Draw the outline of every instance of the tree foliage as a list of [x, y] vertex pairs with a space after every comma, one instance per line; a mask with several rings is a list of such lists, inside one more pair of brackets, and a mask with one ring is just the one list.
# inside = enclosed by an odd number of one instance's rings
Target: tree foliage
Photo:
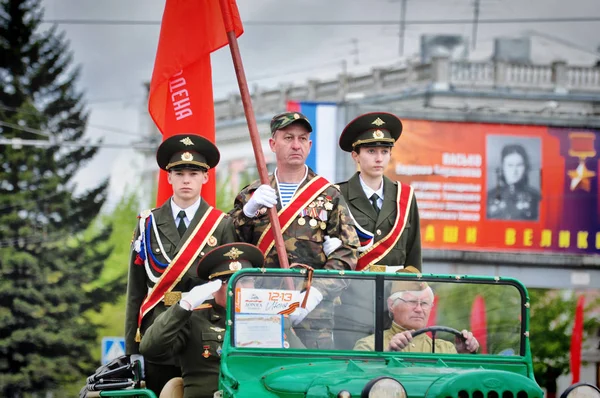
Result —
[[[560, 375], [570, 373], [570, 350], [571, 338], [576, 306], [577, 296], [571, 292], [545, 289], [530, 289], [531, 312], [530, 325], [531, 349], [534, 366], [536, 381], [550, 393], [556, 393], [556, 380]], [[587, 303], [584, 313], [584, 339], [596, 330], [599, 325], [598, 320], [590, 316], [590, 309], [597, 307], [600, 303], [596, 300]]]
[[[0, 114], [2, 138], [45, 141], [45, 146], [0, 145], [0, 395], [11, 398], [54, 389], [61, 384], [78, 380], [95, 369], [88, 346], [97, 339], [97, 328], [84, 313], [90, 310], [99, 310], [102, 304], [116, 299], [116, 292], [124, 289], [122, 280], [110, 281], [100, 285], [93, 283], [101, 273], [112, 248], [104, 243], [110, 235], [110, 226], [104, 226], [92, 234], [85, 234], [105, 201], [107, 182], [87, 191], [76, 194], [73, 178], [80, 168], [95, 155], [97, 149], [83, 139], [88, 116], [82, 96], [75, 86], [80, 70], [71, 66], [73, 60], [63, 33], [58, 32], [55, 26], [45, 30], [39, 25], [43, 14], [38, 0], [0, 0]], [[78, 142], [83, 146], [69, 146], [64, 142]]]

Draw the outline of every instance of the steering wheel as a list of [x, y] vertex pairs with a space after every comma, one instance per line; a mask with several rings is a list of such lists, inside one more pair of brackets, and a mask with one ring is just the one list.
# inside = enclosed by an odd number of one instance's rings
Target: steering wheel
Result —
[[437, 332], [445, 332], [450, 333], [454, 335], [460, 339], [463, 343], [467, 340], [464, 337], [461, 332], [453, 328], [445, 326], [431, 326], [424, 328], [420, 329], [410, 332], [413, 338], [424, 333], [431, 332], [432, 336], [432, 353], [435, 353], [435, 341]]

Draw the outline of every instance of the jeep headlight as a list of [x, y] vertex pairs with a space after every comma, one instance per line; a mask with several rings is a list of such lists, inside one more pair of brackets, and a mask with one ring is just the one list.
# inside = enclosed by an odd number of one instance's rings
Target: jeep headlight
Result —
[[561, 398], [596, 398], [600, 397], [600, 390], [592, 385], [585, 383], [578, 383], [571, 386], [565, 390], [561, 396]]
[[406, 392], [401, 383], [394, 379], [389, 377], [379, 377], [368, 382], [365, 386], [361, 394], [361, 398], [407, 398]]

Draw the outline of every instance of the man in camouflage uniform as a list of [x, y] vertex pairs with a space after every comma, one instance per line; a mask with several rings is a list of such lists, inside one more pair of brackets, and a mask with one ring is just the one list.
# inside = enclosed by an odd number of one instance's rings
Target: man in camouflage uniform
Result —
[[[208, 181], [208, 170], [216, 166], [220, 157], [218, 150], [211, 142], [199, 136], [189, 134], [169, 137], [158, 147], [157, 160], [159, 167], [169, 173], [169, 181], [173, 188], [173, 196], [159, 208], [142, 212], [138, 217], [138, 225], [134, 233], [131, 255], [129, 265], [126, 311], [125, 332], [126, 354], [139, 355], [139, 342], [141, 337], [154, 320], [180, 297], [182, 292], [188, 291], [194, 286], [204, 282], [196, 277], [195, 266], [204, 253], [214, 247], [235, 241], [235, 232], [230, 217], [208, 205], [200, 196], [202, 185]], [[138, 320], [141, 307], [161, 277], [173, 264], [185, 243], [189, 241], [193, 234], [195, 238], [205, 235], [199, 256], [191, 264], [187, 264], [187, 271], [183, 272], [179, 281], [171, 290], [159, 298], [159, 302], [144, 315], [140, 326]], [[180, 375], [180, 366], [174, 357], [165, 357], [145, 361], [147, 386], [158, 395], [164, 385], [169, 379]], [[212, 225], [213, 231], [203, 232], [211, 224], [207, 220], [209, 216], [214, 216], [217, 221]]]
[[[234, 208], [231, 213], [239, 240], [258, 245], [266, 256], [265, 267], [279, 267], [276, 249], [271, 245], [260, 246], [265, 241], [261, 237], [270, 224], [266, 209], [275, 206], [279, 212], [289, 263], [301, 263], [317, 269], [344, 270], [354, 270], [356, 265], [356, 252], [359, 242], [352, 222], [348, 214], [345, 201], [337, 188], [315, 174], [305, 163], [311, 147], [310, 134], [313, 128], [307, 118], [299, 112], [286, 112], [273, 117], [270, 125], [272, 136], [269, 141], [270, 148], [276, 154], [277, 168], [270, 177], [269, 184], [261, 185], [260, 181], [255, 181], [241, 191], [235, 200]], [[340, 281], [321, 281], [315, 282], [309, 292], [306, 309], [302, 308], [290, 316], [298, 335], [307, 347], [326, 349], [332, 347], [333, 303], [346, 286]], [[285, 213], [295, 206], [300, 206], [282, 222]], [[322, 183], [322, 189], [311, 190], [316, 182]], [[300, 199], [310, 192], [309, 200]], [[333, 240], [337, 241], [334, 246], [328, 244]], [[271, 232], [264, 237], [273, 237]]]
[[[349, 180], [339, 184], [340, 190], [349, 206], [349, 210], [354, 219], [361, 242], [359, 250], [359, 270], [382, 271], [394, 271], [403, 266], [412, 266], [420, 270], [422, 262], [419, 217], [416, 199], [410, 186], [391, 180], [384, 175], [390, 161], [392, 148], [402, 133], [402, 124], [399, 118], [392, 114], [383, 112], [375, 112], [358, 116], [345, 127], [339, 139], [341, 149], [350, 153], [360, 169]], [[351, 349], [357, 340], [373, 332], [372, 316], [374, 303], [372, 290], [351, 283], [349, 287], [341, 296], [341, 305], [336, 311], [336, 330], [334, 334], [337, 349]], [[401, 228], [401, 234], [393, 236], [392, 231], [396, 228]], [[379, 251], [379, 255], [374, 254], [374, 250]], [[406, 200], [401, 198], [404, 192]]]

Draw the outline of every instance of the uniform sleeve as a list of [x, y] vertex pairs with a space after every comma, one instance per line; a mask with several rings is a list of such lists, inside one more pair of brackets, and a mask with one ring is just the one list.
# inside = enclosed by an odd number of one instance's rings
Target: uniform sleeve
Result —
[[374, 351], [374, 335], [372, 335], [360, 339], [357, 341], [353, 349], [353, 350], [360, 351]]
[[193, 312], [181, 308], [179, 304], [172, 306], [166, 311], [159, 315], [151, 326], [145, 332], [140, 344], [140, 352], [147, 359], [156, 360], [176, 356], [186, 346], [190, 333], [189, 320]]
[[235, 229], [232, 218], [226, 214], [224, 218], [220, 222], [222, 230], [221, 233], [221, 244], [233, 243], [238, 241]]
[[405, 266], [413, 266], [419, 270], [422, 270], [422, 252], [421, 245], [420, 222], [416, 197], [414, 197], [409, 212], [409, 221], [411, 226], [410, 231], [410, 235], [407, 241]]
[[329, 215], [329, 221], [327, 225], [327, 234], [331, 237], [336, 237], [340, 239], [342, 243], [340, 247], [330, 254], [324, 266], [325, 269], [338, 270], [355, 270], [357, 263], [357, 250], [360, 244], [353, 222], [349, 214], [345, 200], [339, 191], [335, 189], [336, 195], [332, 201], [334, 206]]
[[236, 196], [233, 209], [229, 212], [235, 232], [235, 241], [239, 241], [248, 243], [252, 243], [253, 235], [253, 220], [245, 215], [243, 211], [243, 207], [247, 202], [251, 195], [247, 187]]
[[139, 354], [139, 343], [135, 342], [135, 338], [138, 325], [138, 316], [140, 307], [147, 293], [146, 276], [144, 265], [134, 264], [138, 253], [134, 249], [134, 244], [140, 235], [139, 226], [135, 230], [130, 252], [126, 298], [125, 334], [126, 354]]

